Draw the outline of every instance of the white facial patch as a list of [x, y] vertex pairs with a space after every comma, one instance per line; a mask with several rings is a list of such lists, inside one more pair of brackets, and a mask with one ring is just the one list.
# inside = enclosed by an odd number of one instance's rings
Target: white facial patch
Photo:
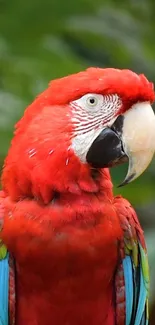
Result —
[[122, 106], [122, 102], [117, 94], [108, 95], [104, 96], [100, 94], [87, 94], [76, 100], [70, 103], [72, 117], [73, 129], [74, 131], [72, 141], [72, 147], [74, 151], [79, 158], [84, 164], [86, 161], [86, 156], [89, 149], [93, 142], [104, 128], [110, 125], [117, 115], [120, 110]]

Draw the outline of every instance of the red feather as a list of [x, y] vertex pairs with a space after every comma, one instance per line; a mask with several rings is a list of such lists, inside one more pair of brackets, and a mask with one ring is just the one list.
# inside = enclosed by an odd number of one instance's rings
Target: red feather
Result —
[[[15, 203], [8, 198], [4, 199], [5, 211], [5, 220], [2, 237], [9, 250], [16, 257], [17, 277], [17, 324], [22, 325], [31, 324], [42, 324], [47, 325], [52, 324], [59, 325], [63, 324], [82, 325], [86, 324], [94, 325], [99, 324], [114, 325], [113, 286], [113, 275], [116, 267], [118, 250], [117, 243], [122, 234], [116, 212], [113, 205], [112, 200], [111, 183], [109, 179], [109, 191], [103, 193], [99, 192], [95, 195], [90, 193], [86, 193], [81, 196], [73, 194], [63, 194], [52, 203], [46, 206], [39, 204], [34, 200], [27, 199]], [[105, 176], [105, 184], [108, 184], [107, 172], [105, 171], [101, 179], [103, 183], [100, 187], [104, 188], [104, 174]]]

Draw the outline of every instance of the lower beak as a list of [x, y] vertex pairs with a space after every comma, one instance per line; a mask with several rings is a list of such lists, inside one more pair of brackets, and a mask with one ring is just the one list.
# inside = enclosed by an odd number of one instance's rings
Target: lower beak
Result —
[[140, 176], [149, 165], [153, 157], [155, 150], [155, 116], [151, 106], [147, 101], [143, 103], [138, 103], [132, 106], [132, 108], [123, 114], [118, 116], [113, 125], [102, 130], [98, 137], [94, 141], [89, 149], [86, 157], [87, 161], [91, 165], [96, 168], [103, 168], [112, 167], [127, 161], [129, 162], [128, 171], [124, 181], [119, 185], [122, 186], [130, 182]]

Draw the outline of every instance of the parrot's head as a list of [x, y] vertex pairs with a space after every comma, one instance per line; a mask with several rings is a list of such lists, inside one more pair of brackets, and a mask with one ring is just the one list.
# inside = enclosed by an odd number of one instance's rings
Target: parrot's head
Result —
[[138, 177], [146, 168], [152, 159], [155, 149], [155, 117], [151, 105], [155, 97], [152, 83], [147, 80], [144, 75], [139, 75], [129, 70], [90, 68], [85, 71], [52, 81], [47, 89], [27, 108], [23, 117], [17, 124], [14, 138], [5, 163], [2, 180], [4, 188], [15, 200], [25, 196], [42, 198], [46, 204], [51, 200], [53, 193], [64, 192], [80, 193], [81, 190], [92, 192], [98, 190], [97, 176], [102, 169], [113, 166], [129, 160], [128, 172], [123, 184], [128, 183]]

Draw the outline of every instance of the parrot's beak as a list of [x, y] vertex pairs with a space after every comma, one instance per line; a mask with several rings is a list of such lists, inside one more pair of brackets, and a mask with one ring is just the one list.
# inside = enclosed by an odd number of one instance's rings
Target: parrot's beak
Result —
[[96, 168], [102, 168], [115, 166], [129, 160], [129, 165], [127, 174], [124, 181], [119, 185], [122, 186], [130, 182], [135, 179], [143, 173], [150, 163], [152, 159], [155, 152], [155, 116], [153, 110], [149, 102], [144, 102], [142, 103], [138, 103], [132, 106], [133, 107], [123, 114], [118, 116], [112, 125], [103, 129], [99, 135], [94, 141], [89, 149], [86, 157], [87, 161], [91, 165]]

